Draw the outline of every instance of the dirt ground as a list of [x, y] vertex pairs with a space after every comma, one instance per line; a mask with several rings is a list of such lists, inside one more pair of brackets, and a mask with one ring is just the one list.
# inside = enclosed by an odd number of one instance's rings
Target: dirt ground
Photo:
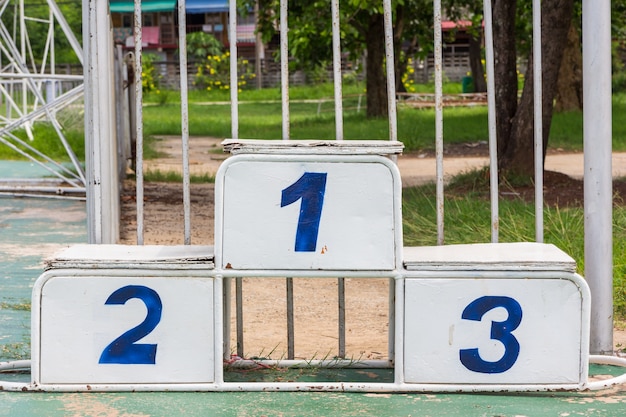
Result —
[[[337, 279], [294, 278], [295, 337], [295, 357], [309, 359], [333, 358], [337, 353], [338, 345]], [[387, 279], [346, 279], [346, 357], [356, 359], [382, 359], [388, 357], [389, 317], [389, 283]], [[285, 284], [285, 278], [270, 279], [244, 279], [244, 357], [258, 357], [285, 358], [287, 354]], [[182, 196], [182, 186], [174, 183], [148, 183], [144, 186], [144, 244], [184, 244]], [[214, 197], [214, 184], [191, 184], [191, 242], [197, 245], [213, 245]], [[582, 200], [582, 180], [558, 172], [549, 171], [545, 179], [547, 204], [580, 204]], [[209, 138], [191, 138], [190, 161], [192, 174], [214, 173], [224, 159], [218, 140]], [[121, 243], [136, 244], [136, 201], [134, 180], [125, 180], [122, 201]], [[181, 157], [177, 138], [164, 138], [159, 144], [160, 158], [144, 162], [146, 171], [179, 171]], [[457, 160], [457, 172], [485, 165], [485, 146], [462, 149], [447, 149], [447, 169]], [[405, 182], [402, 164], [409, 162], [422, 166], [431, 163], [431, 154], [417, 154], [402, 157], [399, 164]], [[617, 328], [613, 337], [616, 349], [623, 350], [626, 345], [626, 331]], [[427, 177], [422, 174], [409, 171], [410, 185], [424, 182]], [[235, 349], [235, 321], [232, 317], [231, 347]], [[626, 197], [626, 184], [617, 184], [617, 192]], [[514, 190], [519, 195], [533, 196], [531, 189]]]

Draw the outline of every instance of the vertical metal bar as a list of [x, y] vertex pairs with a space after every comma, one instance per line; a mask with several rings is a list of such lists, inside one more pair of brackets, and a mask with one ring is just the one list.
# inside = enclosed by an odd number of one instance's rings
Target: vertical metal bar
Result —
[[189, 148], [189, 122], [188, 99], [188, 90], [187, 55], [186, 32], [186, 0], [179, 0], [178, 5], [179, 37], [180, 86], [181, 114], [182, 165], [183, 173], [183, 198], [184, 220], [184, 245], [191, 245], [191, 210], [190, 187]]
[[[397, 141], [397, 117], [396, 96], [395, 73], [395, 63], [393, 39], [392, 10], [391, 0], [383, 0], [384, 24], [386, 63], [388, 102], [389, 136], [389, 141]], [[389, 279], [389, 323], [388, 346], [388, 351], [390, 359], [394, 357], [396, 332], [395, 325], [395, 279]], [[397, 163], [397, 158], [394, 154], [392, 160]]]
[[[238, 82], [237, 77], [238, 73], [237, 60], [237, 1], [230, 1], [229, 6], [229, 27], [228, 31], [229, 37], [230, 86], [231, 108], [231, 135], [233, 139], [238, 138], [239, 125], [238, 110]], [[235, 286], [236, 333], [237, 354], [243, 358], [243, 348], [244, 344], [243, 335], [243, 286], [241, 278], [236, 278]], [[228, 322], [225, 326], [225, 338], [228, 347], [230, 347], [230, 335], [231, 327], [230, 323], [231, 301], [230, 296], [225, 300], [225, 310], [227, 313]], [[232, 284], [232, 278], [225, 278], [229, 289]]]
[[[20, 52], [22, 61], [26, 67], [27, 66], [26, 49], [26, 30], [25, 21], [24, 0], [19, 0], [20, 31]], [[28, 92], [27, 87], [26, 80], [22, 80], [22, 114], [28, 114]], [[33, 140], [30, 132], [31, 122], [27, 122], [28, 129], [29, 139]]]
[[243, 279], [239, 277], [235, 279], [236, 289], [236, 328], [237, 336], [236, 334], [237, 342], [237, 354], [240, 358], [244, 358], [244, 345], [243, 322]]
[[135, 0], [134, 5], [134, 21], [135, 63], [134, 86], [136, 102], [135, 104], [136, 120], [136, 201], [137, 245], [143, 245], [144, 241], [144, 208], [143, 204], [144, 192], [143, 188], [144, 184], [143, 177], [143, 115], [142, 106], [143, 102], [142, 81], [142, 23], [141, 0]]
[[[282, 111], [282, 140], [290, 140], [290, 123], [289, 100], [289, 78], [288, 61], [289, 57], [288, 52], [288, 4], [287, 0], [280, 0], [280, 25], [281, 85]], [[287, 331], [288, 359], [293, 359], [295, 350], [294, 331], [293, 289], [293, 278], [288, 277], [286, 281], [287, 313]]]
[[[256, 85], [256, 89], [261, 89], [263, 85], [262, 63], [261, 61], [264, 54], [262, 36], [258, 30], [255, 36], [255, 63]], [[259, 0], [256, 0], [254, 8], [254, 14], [257, 19], [257, 25], [258, 27], [259, 5]]]
[[341, 63], [340, 29], [339, 0], [332, 0], [331, 4], [332, 22], [333, 57], [334, 87], [336, 140], [340, 141], [344, 139], [343, 122], [342, 72]]
[[534, 115], [534, 138], [535, 160], [535, 226], [536, 242], [544, 242], [543, 215], [543, 129], [542, 86], [542, 51], [541, 42], [542, 38], [541, 23], [541, 0], [533, 0], [533, 71], [534, 81], [533, 85]]
[[611, 2], [607, 0], [583, 0], [583, 75], [584, 159], [584, 208], [585, 250], [585, 274], [591, 290], [591, 335], [590, 350], [592, 354], [613, 353], [613, 287], [612, 236], [612, 143], [611, 56]]
[[[342, 73], [341, 62], [340, 27], [340, 19], [339, 0], [332, 0], [331, 4], [332, 24], [333, 56], [334, 89], [336, 140], [341, 142], [344, 138], [343, 119]], [[345, 312], [345, 279], [341, 277], [338, 280], [338, 357], [344, 358], [346, 354]]]
[[290, 123], [289, 100], [289, 77], [288, 62], [289, 58], [288, 51], [288, 4], [287, 0], [280, 0], [280, 39], [281, 73], [281, 87], [282, 109], [282, 132], [283, 140], [288, 140], [290, 137]]
[[491, 240], [494, 244], [498, 242], [499, 220], [498, 193], [498, 173], [497, 142], [495, 104], [494, 56], [493, 43], [492, 9], [491, 4], [491, 0], [483, 0], [484, 9], [485, 31], [486, 61], [487, 79], [488, 95], [488, 118], [490, 165], [490, 184], [491, 206]]
[[[102, 205], [97, 203], [101, 198], [100, 162], [96, 155], [97, 143], [99, 139], [99, 132], [96, 108], [98, 88], [96, 90], [97, 80], [96, 68], [97, 58], [97, 36], [90, 36], [91, 32], [96, 34], [97, 0], [88, 0], [83, 8], [83, 32], [85, 60], [84, 72], [85, 94], [85, 141], [86, 185], [86, 200], [88, 243], [93, 244], [101, 243], [102, 233]], [[8, 100], [6, 109], [10, 109]], [[13, 89], [13, 84], [9, 87]]]
[[383, 0], [384, 20], [386, 63], [388, 102], [389, 132], [389, 141], [397, 141], [397, 119], [396, 96], [395, 71], [395, 63], [393, 41], [392, 9], [391, 0]]
[[[119, 214], [117, 181], [118, 177], [116, 151], [116, 137], [114, 129], [114, 115], [112, 69], [113, 58], [110, 34], [110, 21], [106, 0], [91, 0], [83, 13], [86, 64], [85, 71], [86, 92], [85, 99], [85, 123], [86, 147], [87, 180], [85, 180], [87, 196], [88, 239], [90, 243], [116, 243], [119, 236], [117, 216]], [[57, 123], [53, 123], [55, 129], [60, 128]]]
[[345, 299], [345, 278], [338, 278], [338, 336], [339, 340], [338, 345], [338, 358], [346, 358], [346, 339], [345, 312], [346, 308]]
[[293, 278], [287, 278], [286, 281], [287, 308], [287, 325], [288, 347], [288, 359], [294, 359], [295, 355], [294, 323], [294, 317]]
[[442, 34], [441, 0], [434, 0], [434, 48], [435, 70], [435, 127], [436, 135], [435, 139], [436, 161], [436, 197], [437, 219], [437, 245], [444, 245], [444, 189], [443, 148], [443, 85]]
[[238, 84], [237, 45], [237, 1], [230, 1], [229, 8], [229, 40], [230, 44], [229, 48], [230, 54], [230, 81], [231, 113], [231, 135], [234, 140], [238, 138], [239, 123], [238, 116]]
[[[224, 278], [222, 281], [222, 290], [221, 299], [223, 319], [222, 321], [223, 325], [221, 336], [222, 340], [223, 360], [230, 360], [230, 351], [231, 311], [232, 282], [232, 278]], [[216, 328], [216, 335], [218, 334]]]

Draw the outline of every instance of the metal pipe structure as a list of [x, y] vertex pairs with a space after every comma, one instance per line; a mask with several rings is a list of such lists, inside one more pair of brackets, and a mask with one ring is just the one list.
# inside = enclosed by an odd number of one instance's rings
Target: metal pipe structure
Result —
[[332, 22], [333, 66], [335, 113], [336, 140], [344, 140], [343, 121], [342, 70], [341, 65], [340, 27], [339, 4], [339, 0], [332, 0], [331, 4]]
[[290, 123], [289, 100], [289, 90], [288, 45], [288, 4], [287, 0], [280, 0], [280, 50], [281, 86], [282, 110], [282, 139], [287, 141], [290, 137]]
[[444, 178], [443, 155], [443, 71], [442, 44], [442, 29], [441, 0], [434, 0], [434, 47], [435, 69], [435, 139], [436, 161], [436, 200], [437, 222], [437, 245], [444, 245]]
[[535, 233], [537, 242], [543, 242], [544, 238], [543, 197], [543, 119], [542, 96], [542, 55], [541, 4], [541, 0], [533, 0], [533, 68], [534, 130], [535, 173]]
[[[388, 107], [389, 141], [398, 141], [397, 128], [397, 114], [396, 91], [395, 68], [395, 62], [393, 38], [393, 30], [392, 7], [391, 0], [383, 0], [384, 29], [386, 64]], [[396, 281], [390, 278], [389, 283], [389, 321], [388, 352], [389, 358], [394, 358], [396, 353], [394, 341], [396, 338], [396, 329], [394, 325], [396, 316], [396, 312], [394, 307], [395, 303]], [[397, 156], [392, 154], [391, 159], [397, 164]]]
[[[331, 5], [332, 23], [333, 67], [335, 116], [336, 140], [341, 142], [344, 138], [343, 119], [342, 73], [341, 63], [340, 26], [340, 17], [339, 0], [332, 0]], [[337, 284], [338, 286], [338, 357], [342, 358], [346, 355], [345, 312], [345, 279], [340, 277]]]
[[397, 128], [397, 116], [396, 93], [395, 66], [395, 62], [393, 40], [393, 32], [392, 7], [391, 0], [383, 0], [384, 22], [384, 31], [385, 43], [386, 65], [388, 100], [389, 135], [389, 141], [398, 141]]
[[91, 140], [86, 140], [86, 164], [89, 168], [86, 174], [88, 243], [116, 243], [119, 235], [119, 211], [117, 181], [117, 167], [115, 154], [112, 150], [115, 135], [111, 93], [114, 91], [111, 71], [112, 53], [110, 34], [110, 20], [107, 1], [102, 0], [89, 0], [83, 9], [83, 32], [85, 60], [85, 136]]
[[498, 170], [496, 120], [495, 105], [496, 107], [495, 96], [494, 51], [493, 46], [492, 5], [490, 0], [484, 0], [483, 5], [484, 9], [485, 31], [486, 67], [487, 76], [488, 120], [490, 165], [490, 183], [491, 217], [491, 242], [498, 243], [499, 221], [498, 184]]
[[238, 65], [237, 58], [238, 54], [237, 47], [237, 1], [229, 1], [229, 38], [230, 44], [229, 48], [230, 54], [230, 87], [231, 109], [231, 137], [235, 139], [239, 138], [238, 99]]
[[134, 26], [135, 60], [134, 89], [135, 93], [136, 141], [136, 200], [137, 222], [137, 245], [143, 245], [144, 241], [144, 207], [143, 202], [144, 196], [143, 187], [144, 183], [143, 178], [143, 104], [142, 75], [142, 23], [141, 0], [134, 0]]
[[611, 62], [611, 2], [607, 0], [583, 0], [583, 98], [584, 138], [584, 197], [585, 275], [591, 290], [591, 332], [590, 353], [595, 354], [613, 353], [613, 302], [612, 221], [612, 111]]
[[181, 118], [182, 163], [183, 179], [183, 200], [184, 222], [184, 244], [191, 245], [191, 209], [190, 186], [189, 149], [189, 122], [188, 95], [187, 52], [186, 33], [187, 28], [186, 21], [186, 0], [179, 0], [178, 5], [179, 37], [180, 84]]

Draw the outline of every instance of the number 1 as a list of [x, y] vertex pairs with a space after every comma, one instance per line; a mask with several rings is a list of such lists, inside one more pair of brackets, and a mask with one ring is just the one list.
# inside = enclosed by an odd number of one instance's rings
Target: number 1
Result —
[[305, 172], [297, 181], [282, 191], [281, 206], [282, 207], [292, 204], [301, 199], [300, 212], [296, 234], [295, 247], [295, 252], [315, 252], [325, 191], [327, 174], [321, 173]]

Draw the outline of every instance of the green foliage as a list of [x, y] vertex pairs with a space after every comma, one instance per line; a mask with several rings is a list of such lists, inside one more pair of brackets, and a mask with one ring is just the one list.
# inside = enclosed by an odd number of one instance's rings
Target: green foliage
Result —
[[191, 59], [203, 60], [210, 56], [217, 56], [221, 55], [223, 51], [223, 44], [211, 34], [203, 32], [193, 32], [186, 35], [187, 50], [187, 56]]
[[[205, 61], [198, 63], [194, 84], [208, 91], [215, 90], [230, 90], [230, 53], [226, 52], [220, 55], [208, 55]], [[252, 66], [247, 59], [240, 58], [238, 61], [238, 90], [241, 91], [250, 86], [249, 82], [256, 77]]]
[[148, 53], [142, 56], [142, 89], [144, 93], [153, 92], [160, 93], [160, 85], [162, 77], [158, 72], [156, 66], [155, 68], [154, 62], [160, 58], [157, 55]]

